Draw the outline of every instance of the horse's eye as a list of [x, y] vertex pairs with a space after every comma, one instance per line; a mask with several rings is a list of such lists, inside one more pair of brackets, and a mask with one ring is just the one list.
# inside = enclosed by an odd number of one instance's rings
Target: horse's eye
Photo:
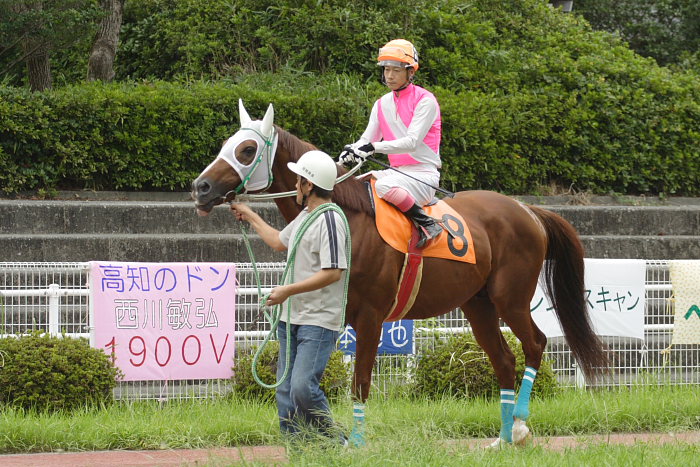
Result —
[[242, 164], [247, 165], [252, 163], [256, 155], [257, 151], [257, 146], [253, 144], [251, 145], [246, 145], [239, 148], [237, 157]]

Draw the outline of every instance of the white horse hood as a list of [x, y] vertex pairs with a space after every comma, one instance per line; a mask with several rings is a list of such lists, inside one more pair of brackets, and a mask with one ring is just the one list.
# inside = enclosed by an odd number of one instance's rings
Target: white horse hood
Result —
[[[226, 161], [236, 172], [244, 185], [242, 192], [263, 190], [269, 187], [272, 180], [271, 172], [277, 147], [278, 136], [273, 127], [274, 111], [272, 104], [270, 104], [262, 121], [252, 121], [244, 107], [242, 102], [239, 98], [239, 109], [241, 125], [241, 129], [226, 141], [217, 157]], [[258, 147], [256, 156], [250, 164], [244, 165], [235, 156], [237, 147], [245, 140], [254, 140]]]

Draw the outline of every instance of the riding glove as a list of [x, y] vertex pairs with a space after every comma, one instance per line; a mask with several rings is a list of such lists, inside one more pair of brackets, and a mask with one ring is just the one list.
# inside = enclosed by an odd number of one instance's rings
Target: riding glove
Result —
[[341, 164], [348, 165], [355, 163], [355, 156], [351, 145], [346, 145], [343, 150], [339, 156], [338, 160]]
[[346, 164], [354, 164], [363, 161], [375, 152], [374, 146], [370, 142], [361, 146], [357, 144], [346, 145], [341, 153], [339, 157], [339, 162]]
[[375, 153], [375, 149], [372, 143], [368, 143], [358, 147], [352, 146], [353, 151], [354, 155], [362, 159], [364, 162], [367, 158]]

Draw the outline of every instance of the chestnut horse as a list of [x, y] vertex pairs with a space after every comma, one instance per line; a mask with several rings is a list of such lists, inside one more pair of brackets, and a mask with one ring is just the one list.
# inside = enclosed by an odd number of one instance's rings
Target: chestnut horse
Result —
[[[489, 358], [501, 389], [502, 432], [494, 444], [521, 442], [528, 435], [527, 420], [531, 386], [548, 340], [531, 318], [530, 304], [543, 266], [545, 290], [553, 305], [571, 351], [587, 377], [593, 378], [608, 366], [602, 342], [592, 331], [585, 302], [583, 249], [574, 228], [558, 215], [537, 207], [525, 205], [504, 195], [488, 191], [466, 191], [444, 200], [468, 222], [476, 255], [476, 264], [424, 257], [422, 280], [414, 305], [403, 319], [423, 319], [442, 315], [458, 307], [462, 309], [471, 326], [474, 336]], [[381, 240], [376, 226], [372, 203], [365, 183], [351, 177], [335, 185], [333, 200], [343, 209], [349, 222], [352, 241], [352, 256], [346, 318], [356, 331], [356, 356], [352, 390], [355, 406], [355, 426], [350, 440], [355, 444], [363, 444], [361, 428], [382, 326], [396, 295], [405, 256]], [[192, 184], [192, 196], [199, 214], [206, 215], [215, 205], [234, 200], [237, 194], [263, 191], [274, 193], [295, 190], [296, 175], [287, 169], [287, 162], [294, 161], [314, 146], [273, 125], [273, 109], [271, 104], [263, 121], [252, 121], [240, 101], [241, 129], [225, 143], [219, 155]], [[499, 318], [505, 322], [522, 344], [527, 367], [516, 403], [515, 398], [515, 358], [500, 331]], [[291, 197], [275, 199], [277, 206], [288, 223], [300, 210]]]

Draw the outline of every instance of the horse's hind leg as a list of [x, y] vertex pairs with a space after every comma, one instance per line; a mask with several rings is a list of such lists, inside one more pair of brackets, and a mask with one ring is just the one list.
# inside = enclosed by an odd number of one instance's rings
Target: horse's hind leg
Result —
[[[539, 330], [532, 319], [530, 309], [530, 299], [533, 295], [537, 280], [536, 276], [532, 278], [532, 284], [527, 284], [521, 273], [515, 276], [493, 281], [489, 288], [489, 293], [498, 313], [522, 344], [526, 366], [513, 412], [514, 422], [512, 434], [514, 443], [522, 443], [530, 432], [525, 423], [529, 416], [529, 404], [533, 385], [547, 342], [546, 336]], [[510, 269], [515, 273], [515, 269]]]
[[515, 358], [500, 330], [498, 316], [493, 305], [487, 297], [476, 296], [461, 307], [470, 323], [474, 335], [477, 342], [487, 354], [494, 370], [500, 388], [501, 410], [501, 427], [499, 437], [492, 446], [499, 446], [502, 442], [512, 443], [513, 412], [515, 401]]
[[524, 442], [530, 433], [525, 422], [529, 417], [529, 404], [533, 385], [541, 363], [543, 353], [547, 342], [546, 337], [537, 327], [529, 314], [525, 317], [504, 319], [508, 325], [521, 342], [525, 356], [525, 368], [514, 411], [513, 442], [517, 444]]

